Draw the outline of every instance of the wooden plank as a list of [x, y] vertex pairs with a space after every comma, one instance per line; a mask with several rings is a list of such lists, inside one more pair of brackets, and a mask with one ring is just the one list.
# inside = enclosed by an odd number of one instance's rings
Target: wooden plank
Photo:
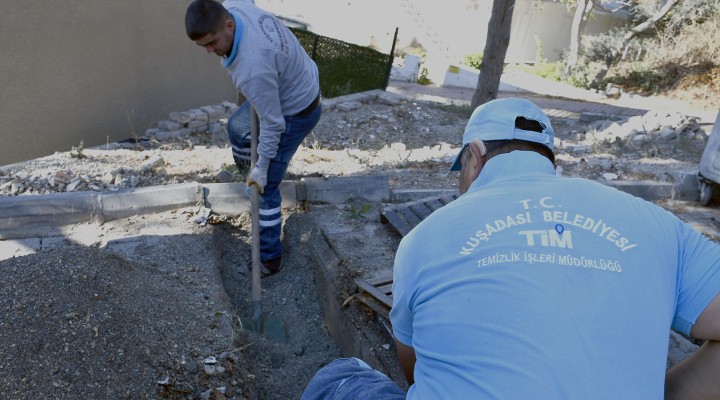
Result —
[[383, 304], [379, 302], [375, 299], [369, 296], [360, 293], [356, 295], [357, 299], [364, 304], [384, 318], [389, 320], [389, 314], [390, 308]]
[[370, 279], [367, 279], [366, 282], [372, 285], [377, 287], [378, 286], [387, 284], [393, 282], [393, 277], [392, 272], [382, 276]]
[[388, 222], [404, 237], [416, 226], [435, 211], [451, 202], [457, 198], [459, 194], [449, 194], [434, 198], [427, 198], [415, 201], [387, 207], [382, 211], [381, 216], [384, 222]]
[[392, 300], [392, 281], [388, 284], [376, 286], [377, 290], [378, 290], [388, 296], [388, 298]]
[[392, 299], [384, 293], [379, 290], [374, 286], [369, 284], [364, 280], [360, 279], [355, 281], [355, 282], [360, 289], [363, 290], [378, 300], [383, 303], [388, 307], [392, 307]]
[[413, 226], [407, 223], [407, 221], [394, 210], [389, 210], [387, 209], [382, 212], [382, 216], [399, 232], [402, 237], [406, 235], [412, 230]]
[[445, 205], [449, 204], [451, 202], [457, 198], [457, 195], [446, 195], [448, 196], [443, 196], [439, 198], [439, 201]]
[[408, 223], [410, 225], [414, 228], [415, 226], [421, 222], [421, 219], [411, 211], [409, 207], [400, 207], [397, 211], [397, 213], [403, 217]]
[[440, 200], [436, 198], [425, 202], [425, 206], [433, 212], [441, 208], [445, 205]]
[[421, 203], [414, 203], [416, 204], [412, 204], [408, 207], [422, 220], [423, 220], [429, 216], [433, 211], [428, 208], [425, 204]]

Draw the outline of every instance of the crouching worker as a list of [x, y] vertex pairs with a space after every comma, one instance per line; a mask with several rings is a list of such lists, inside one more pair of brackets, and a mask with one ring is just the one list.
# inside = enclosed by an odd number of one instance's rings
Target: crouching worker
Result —
[[[411, 387], [405, 395], [395, 383], [355, 359], [342, 359], [321, 368], [306, 389], [303, 399], [524, 399], [720, 399], [720, 344], [720, 247], [663, 208], [594, 181], [556, 176], [553, 150], [554, 132], [547, 116], [531, 102], [514, 98], [490, 101], [475, 110], [465, 129], [462, 147], [450, 170], [460, 171], [459, 198], [430, 215], [401, 241], [395, 257], [391, 319], [399, 359]], [[689, 358], [666, 372], [669, 329], [707, 341]]]
[[241, 154], [249, 127], [250, 105], [257, 111], [259, 123], [258, 159], [254, 169], [247, 176], [247, 186], [256, 185], [260, 194], [260, 255], [263, 276], [279, 272], [282, 267], [282, 245], [280, 239], [282, 219], [280, 186], [291, 159], [299, 146], [319, 121], [322, 110], [317, 66], [287, 27], [271, 14], [257, 7], [250, 0], [228, 0], [221, 4], [213, 0], [194, 0], [187, 9], [185, 24], [188, 37], [200, 46], [220, 57], [222, 66], [227, 69], [236, 87], [247, 100], [228, 121], [228, 132], [236, 163], [243, 164]]

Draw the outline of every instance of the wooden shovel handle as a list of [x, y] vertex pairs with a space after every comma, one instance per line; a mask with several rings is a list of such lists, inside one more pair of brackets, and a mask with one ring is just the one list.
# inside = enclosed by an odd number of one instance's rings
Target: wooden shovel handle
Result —
[[[252, 230], [251, 243], [252, 241], [252, 284], [251, 301], [259, 307], [262, 295], [261, 282], [260, 240], [259, 227], [259, 197], [257, 185], [251, 185], [251, 208]], [[251, 161], [250, 172], [254, 168], [257, 161], [257, 148], [259, 137], [259, 123], [257, 114], [254, 108], [251, 107], [250, 117], [251, 139]]]

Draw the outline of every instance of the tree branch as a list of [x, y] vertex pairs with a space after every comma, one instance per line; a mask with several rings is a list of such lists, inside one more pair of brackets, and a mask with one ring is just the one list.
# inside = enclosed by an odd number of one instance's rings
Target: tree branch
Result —
[[661, 19], [680, 1], [678, 0], [668, 0], [665, 4], [658, 12], [646, 21], [634, 27], [625, 35], [623, 40], [626, 43], [633, 38], [643, 32], [653, 28], [657, 23]]

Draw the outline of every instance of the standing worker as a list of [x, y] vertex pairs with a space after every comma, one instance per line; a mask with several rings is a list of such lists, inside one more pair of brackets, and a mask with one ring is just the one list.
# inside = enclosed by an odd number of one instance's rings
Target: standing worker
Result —
[[249, 130], [250, 105], [257, 111], [259, 122], [258, 161], [247, 177], [247, 186], [256, 185], [260, 195], [260, 254], [263, 277], [281, 271], [282, 247], [280, 237], [282, 222], [280, 185], [285, 175], [290, 160], [299, 146], [316, 125], [322, 113], [318, 69], [291, 31], [273, 15], [257, 7], [250, 0], [228, 0], [221, 4], [213, 0], [195, 0], [188, 6], [185, 22], [187, 36], [201, 47], [221, 57], [221, 63], [228, 71], [236, 87], [247, 100], [228, 121], [228, 132], [235, 161], [239, 165], [244, 162], [240, 157], [240, 151], [244, 146], [243, 139]]
[[[460, 171], [459, 198], [430, 215], [402, 240], [396, 254], [393, 277], [393, 305], [390, 315], [397, 353], [410, 386], [407, 395], [394, 383], [356, 358], [337, 359], [320, 370], [307, 387], [303, 399], [539, 399], [720, 399], [720, 246], [657, 205], [593, 181], [556, 176], [553, 148], [554, 130], [544, 112], [528, 100], [513, 98], [491, 101], [477, 108], [466, 126], [461, 149], [450, 170]], [[666, 372], [670, 329], [707, 341], [689, 358]]]

